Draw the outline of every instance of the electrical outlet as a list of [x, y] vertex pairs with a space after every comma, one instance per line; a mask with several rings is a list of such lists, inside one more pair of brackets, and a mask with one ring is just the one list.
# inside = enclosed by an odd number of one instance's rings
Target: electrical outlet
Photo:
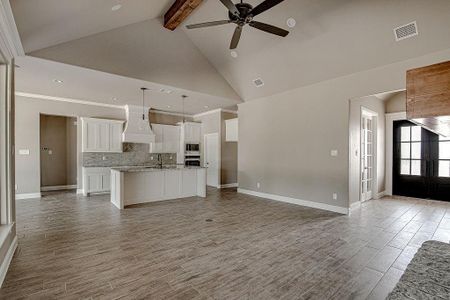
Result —
[[51, 155], [52, 155], [53, 151], [52, 153], [52, 150], [48, 150], [48, 154]]
[[337, 157], [338, 155], [338, 150], [331, 150], [331, 153], [330, 153], [332, 157]]
[[152, 156], [149, 158], [152, 160], [154, 160], [154, 157]]
[[259, 181], [258, 183], [257, 181], [257, 188], [260, 189], [260, 185], [261, 186]]
[[333, 200], [337, 200], [337, 197], [338, 199], [337, 193], [333, 193]]
[[106, 156], [102, 156], [102, 160], [105, 161], [107, 160]]

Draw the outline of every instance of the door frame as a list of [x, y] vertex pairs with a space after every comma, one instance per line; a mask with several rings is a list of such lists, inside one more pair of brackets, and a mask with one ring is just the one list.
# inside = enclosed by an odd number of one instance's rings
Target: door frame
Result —
[[406, 112], [400, 112], [398, 113], [387, 113], [385, 117], [386, 118], [385, 127], [385, 160], [386, 164], [385, 181], [385, 194], [391, 196], [392, 196], [393, 192], [393, 132], [393, 127], [394, 121], [406, 120]]
[[217, 183], [218, 181], [218, 186], [217, 184], [216, 188], [220, 188], [221, 184], [221, 145], [220, 147], [221, 141], [220, 136], [218, 132], [214, 133], [205, 134], [203, 140], [203, 166], [206, 166], [206, 161], [207, 153], [206, 148], [207, 150], [207, 138], [213, 136], [217, 136], [218, 143], [217, 144], [217, 154], [218, 170], [217, 174], [218, 178]]
[[[359, 146], [359, 199], [360, 203], [374, 199], [378, 198], [378, 136], [378, 121], [379, 117], [378, 113], [374, 111], [363, 106], [361, 106], [360, 117], [360, 121], [359, 134], [360, 136], [358, 148]], [[372, 194], [370, 199], [362, 200], [362, 172], [361, 155], [362, 151], [361, 147], [362, 143], [362, 133], [361, 135], [362, 127], [362, 123], [363, 117], [372, 117], [372, 133], [373, 137], [372, 146], [372, 153], [373, 157], [372, 168]]]

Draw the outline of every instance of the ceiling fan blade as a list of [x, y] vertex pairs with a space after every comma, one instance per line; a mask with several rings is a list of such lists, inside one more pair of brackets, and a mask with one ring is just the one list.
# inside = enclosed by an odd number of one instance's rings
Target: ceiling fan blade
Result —
[[230, 44], [230, 48], [231, 50], [236, 49], [239, 43], [242, 31], [242, 26], [237, 26], [235, 30]]
[[230, 0], [220, 0], [228, 9], [233, 15], [239, 16], [240, 14], [239, 10], [237, 8], [234, 3]]
[[284, 1], [285, 0], [265, 0], [265, 1], [258, 5], [254, 8], [252, 10], [250, 13], [252, 16], [256, 16], [277, 5]]
[[231, 23], [231, 21], [229, 20], [220, 20], [222, 21], [217, 21], [207, 22], [195, 24], [187, 25], [186, 28], [188, 29], [192, 29], [208, 27], [214, 26], [223, 25]]
[[271, 25], [255, 21], [253, 21], [249, 23], [250, 26], [255, 28], [266, 32], [269, 33], [280, 36], [285, 37], [289, 34], [289, 31], [287, 31], [281, 28]]

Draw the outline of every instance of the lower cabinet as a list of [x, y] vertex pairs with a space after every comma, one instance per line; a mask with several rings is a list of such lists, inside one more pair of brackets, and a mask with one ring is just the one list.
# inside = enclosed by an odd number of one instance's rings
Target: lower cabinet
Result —
[[109, 192], [111, 188], [110, 185], [110, 168], [85, 167], [82, 171], [83, 183], [83, 193], [85, 196], [94, 193], [105, 193]]
[[197, 168], [199, 169], [174, 169], [155, 171], [131, 172], [112, 170], [113, 182], [111, 197], [111, 202], [121, 209], [126, 206], [135, 204], [174, 199], [197, 196], [202, 197], [206, 197], [206, 169]]

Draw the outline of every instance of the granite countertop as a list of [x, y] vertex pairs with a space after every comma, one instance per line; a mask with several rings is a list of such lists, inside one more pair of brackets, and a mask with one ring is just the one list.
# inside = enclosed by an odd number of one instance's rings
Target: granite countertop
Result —
[[204, 167], [195, 166], [173, 165], [166, 165], [161, 168], [157, 166], [128, 166], [112, 167], [111, 170], [122, 172], [157, 172], [165, 170], [173, 170], [194, 169], [204, 169]]

